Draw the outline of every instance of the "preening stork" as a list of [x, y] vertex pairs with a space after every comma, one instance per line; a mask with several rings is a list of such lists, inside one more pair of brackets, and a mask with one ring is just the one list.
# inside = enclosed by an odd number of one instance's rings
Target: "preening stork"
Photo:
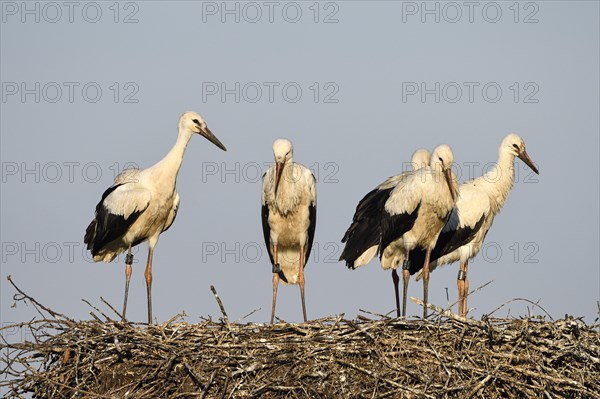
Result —
[[411, 158], [411, 166], [412, 170], [417, 170], [429, 166], [430, 162], [431, 156], [430, 152], [426, 149], [416, 149]]
[[163, 159], [148, 169], [128, 169], [117, 176], [113, 185], [104, 192], [100, 201], [96, 206], [95, 217], [86, 229], [84, 241], [96, 262], [100, 261], [109, 262], [122, 253], [127, 250], [125, 273], [126, 281], [122, 316], [125, 321], [129, 285], [132, 268], [133, 257], [131, 248], [147, 240], [149, 249], [145, 275], [147, 288], [148, 324], [152, 323], [152, 305], [151, 296], [153, 251], [161, 233], [170, 228], [176, 216], [180, 198], [176, 190], [176, 180], [186, 147], [193, 134], [200, 134], [224, 151], [225, 147], [208, 128], [201, 116], [194, 112], [186, 112], [181, 117], [178, 124], [179, 132], [176, 143]]
[[[370, 262], [377, 253], [381, 237], [381, 213], [384, 205], [393, 189], [402, 179], [404, 172], [390, 177], [367, 194], [361, 199], [356, 208], [351, 225], [346, 232], [341, 241], [345, 246], [339, 260], [344, 261], [349, 269], [355, 269]], [[411, 160], [411, 166], [412, 170], [417, 170], [423, 167], [428, 167], [430, 160], [430, 154], [428, 150], [424, 149], [418, 149], [413, 154]]]
[[[382, 235], [378, 250], [382, 268], [397, 268], [402, 260], [403, 266], [403, 295], [402, 316], [406, 316], [406, 298], [408, 283], [410, 277], [407, 263], [410, 252], [416, 248], [423, 248], [426, 254], [423, 264], [423, 318], [427, 317], [429, 270], [429, 255], [434, 246], [441, 231], [448, 219], [456, 201], [458, 186], [452, 175], [453, 154], [451, 148], [446, 143], [434, 148], [431, 158], [430, 166], [405, 174], [393, 190], [385, 204], [382, 214]], [[397, 308], [399, 303], [397, 286], [399, 281], [395, 279], [396, 299]]]
[[[462, 183], [459, 187], [459, 196], [448, 222], [444, 227], [431, 254], [430, 272], [440, 266], [460, 261], [460, 267], [457, 280], [459, 299], [459, 312], [460, 316], [466, 316], [467, 310], [468, 279], [467, 275], [469, 259], [473, 258], [481, 250], [486, 235], [492, 225], [495, 216], [505, 203], [512, 188], [514, 179], [514, 163], [515, 157], [519, 158], [538, 175], [539, 171], [527, 153], [523, 139], [512, 132], [504, 138], [499, 149], [499, 157], [496, 165], [485, 174], [475, 179]], [[420, 271], [425, 252], [421, 249], [410, 253], [410, 275]]]
[[[400, 310], [398, 284], [399, 280], [396, 270], [403, 262], [404, 292], [403, 296], [402, 317], [406, 314], [406, 294], [409, 280], [407, 255], [414, 248], [422, 247], [429, 251], [435, 244], [437, 236], [446, 222], [455, 202], [457, 186], [452, 176], [453, 153], [448, 145], [441, 145], [436, 148], [431, 158], [431, 166], [427, 166], [429, 153], [422, 149], [413, 154], [413, 165], [421, 168], [391, 177], [369, 193], [359, 202], [351, 225], [342, 239], [346, 244], [340, 260], [346, 260], [347, 266], [352, 269], [367, 263], [379, 252], [382, 269], [392, 269], [392, 277], [394, 284], [397, 314], [400, 317]], [[424, 282], [424, 302], [427, 303], [428, 291], [428, 278]]]
[[301, 297], [304, 321], [307, 321], [304, 291], [305, 287], [304, 269], [309, 258], [314, 237], [316, 222], [316, 184], [315, 177], [309, 169], [292, 161], [293, 152], [292, 143], [285, 139], [276, 139], [273, 144], [275, 163], [263, 176], [262, 191], [262, 223], [265, 242], [272, 266], [273, 280], [273, 292], [271, 324], [274, 320], [278, 283], [280, 278], [284, 283], [293, 284], [299, 284]]

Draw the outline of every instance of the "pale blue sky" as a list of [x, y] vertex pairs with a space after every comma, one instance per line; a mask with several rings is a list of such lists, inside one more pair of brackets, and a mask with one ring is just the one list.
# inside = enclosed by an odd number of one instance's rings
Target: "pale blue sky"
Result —
[[[110, 264], [89, 262], [81, 240], [99, 199], [121, 167], [130, 161], [144, 168], [159, 160], [175, 141], [177, 120], [184, 110], [198, 111], [229, 150], [224, 153], [199, 136], [191, 139], [177, 183], [182, 200], [178, 219], [157, 245], [154, 260], [154, 315], [163, 322], [184, 309], [190, 322], [220, 314], [208, 286], [215, 285], [233, 321], [260, 307], [247, 321], [268, 322], [271, 297], [271, 269], [263, 243], [260, 219], [260, 183], [256, 177], [272, 159], [271, 144], [276, 137], [287, 137], [295, 144], [295, 160], [317, 170], [318, 220], [313, 254], [305, 272], [308, 318], [339, 314], [354, 318], [360, 308], [385, 314], [393, 309], [392, 278], [375, 262], [352, 273], [337, 259], [342, 249], [340, 241], [362, 196], [390, 175], [401, 170], [415, 148], [451, 144], [464, 181], [471, 162], [476, 177], [496, 158], [500, 141], [511, 130], [521, 135], [541, 174], [533, 179], [528, 169], [517, 159], [518, 182], [488, 235], [485, 250], [470, 263], [470, 288], [495, 281], [468, 300], [476, 318], [517, 297], [538, 301], [555, 318], [570, 314], [594, 321], [600, 296], [599, 237], [599, 4], [591, 2], [478, 2], [469, 23], [469, 9], [463, 6], [460, 17], [444, 3], [426, 3], [440, 10], [440, 23], [421, 9], [421, 2], [384, 2], [274, 3], [272, 23], [265, 3], [226, 3], [241, 14], [223, 14], [222, 2], [177, 2], [151, 1], [121, 3], [118, 17], [113, 2], [77, 3], [69, 23], [69, 9], [44, 8], [44, 2], [2, 2], [1, 44], [2, 95], [0, 124], [2, 157], [0, 319], [3, 325], [33, 318], [33, 310], [20, 304], [15, 309], [6, 275], [47, 306], [77, 318], [87, 318], [90, 309], [80, 298], [99, 304], [100, 295], [120, 309], [124, 285], [123, 257]], [[132, 320], [145, 321], [146, 303], [143, 270], [147, 248], [145, 243], [138, 247], [127, 313]], [[451, 301], [455, 301], [457, 264], [433, 272], [430, 283], [430, 302], [445, 307], [447, 286]], [[298, 287], [280, 286], [277, 315], [290, 322], [302, 321]], [[527, 315], [529, 303], [513, 301], [494, 315]], [[412, 280], [408, 295], [421, 298], [423, 285]], [[421, 314], [416, 305], [408, 303], [409, 315]], [[416, 88], [430, 90], [422, 102], [421, 93], [410, 94]], [[232, 90], [221, 100], [221, 88]], [[137, 23], [122, 23], [126, 16]]]

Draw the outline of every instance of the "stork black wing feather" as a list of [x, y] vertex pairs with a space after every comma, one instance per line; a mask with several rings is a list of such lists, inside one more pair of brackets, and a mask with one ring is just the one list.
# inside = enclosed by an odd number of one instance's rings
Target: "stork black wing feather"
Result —
[[311, 251], [313, 243], [316, 225], [316, 204], [311, 204], [313, 205], [309, 205], [309, 217], [310, 223], [308, 229], [308, 241], [305, 252], [305, 262], [304, 266], [305, 268], [307, 263], [310, 256]]
[[391, 215], [384, 209], [382, 213], [381, 229], [382, 233], [378, 251], [381, 258], [385, 249], [388, 245], [399, 238], [412, 228], [417, 218], [421, 203], [420, 201], [419, 203], [411, 213], [403, 213], [395, 215]]
[[127, 183], [123, 183], [112, 186], [104, 192], [100, 201], [97, 205], [95, 218], [90, 224], [86, 230], [84, 241], [87, 245], [87, 248], [91, 250], [93, 256], [99, 253], [105, 245], [122, 236], [126, 233], [128, 229], [137, 219], [143, 211], [137, 211], [133, 212], [126, 218], [122, 215], [113, 214], [105, 207], [103, 203], [106, 197], [119, 187]]
[[[485, 219], [485, 215], [482, 215], [478, 222], [472, 227], [467, 226], [452, 230], [446, 232], [442, 231], [439, 236], [435, 246], [430, 255], [430, 262], [433, 262], [441, 257], [454, 251], [462, 246], [467, 244], [474, 238], [476, 234], [481, 228]], [[425, 259], [426, 251], [418, 247], [409, 254], [410, 264], [409, 271], [411, 275], [415, 274], [422, 269]]]
[[270, 227], [268, 221], [269, 213], [269, 209], [267, 205], [263, 203], [261, 213], [263, 232], [265, 243], [271, 264], [273, 265], [274, 261], [273, 256], [271, 252], [270, 241]]
[[340, 261], [345, 260], [348, 268], [353, 268], [355, 260], [371, 247], [379, 244], [381, 237], [381, 218], [384, 205], [394, 187], [387, 189], [375, 189], [366, 194], [357, 205], [352, 222], [342, 238], [342, 243], [346, 244], [340, 257]]

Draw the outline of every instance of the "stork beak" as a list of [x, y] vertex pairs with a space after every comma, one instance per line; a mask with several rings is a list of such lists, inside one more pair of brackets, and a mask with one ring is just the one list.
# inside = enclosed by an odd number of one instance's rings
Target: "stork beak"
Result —
[[204, 128], [200, 128], [200, 130], [199, 134], [200, 134], [211, 142], [218, 147], [224, 151], [226, 151], [226, 148], [220, 141], [211, 131], [206, 125]]
[[520, 159], [528, 166], [537, 174], [539, 175], [539, 171], [537, 167], [536, 167], [526, 151], [525, 152], [525, 148], [523, 151], [519, 153], [518, 158]]
[[449, 168], [445, 170], [444, 171], [444, 176], [449, 188], [450, 193], [453, 201], [456, 201], [456, 195], [454, 187], [453, 182], [452, 170]]
[[282, 162], [276, 162], [276, 168], [275, 187], [275, 195], [276, 195], [278, 190], [278, 186], [280, 181], [284, 165], [284, 163]]

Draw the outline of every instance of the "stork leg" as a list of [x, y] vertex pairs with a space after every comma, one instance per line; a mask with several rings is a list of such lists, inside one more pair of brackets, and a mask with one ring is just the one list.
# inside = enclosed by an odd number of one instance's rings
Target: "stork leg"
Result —
[[462, 269], [463, 265], [461, 261], [460, 266], [460, 267], [457, 278], [458, 303], [458, 314], [461, 315], [462, 313], [462, 302], [463, 288], [464, 286], [463, 271]]
[[[402, 268], [403, 284], [403, 295], [402, 316], [406, 318], [406, 311], [407, 293], [410, 277], [409, 268], [410, 262], [407, 258], [403, 262]], [[408, 258], [408, 253], [407, 256]]]
[[126, 265], [125, 270], [126, 281], [125, 288], [124, 301], [122, 315], [122, 321], [126, 321], [126, 313], [128, 297], [130, 278], [132, 274], [132, 268], [133, 256], [131, 252], [131, 244], [128, 248], [128, 253], [126, 256], [125, 261]]
[[469, 289], [468, 274], [468, 259], [465, 263], [464, 270], [465, 277], [464, 281], [464, 285], [463, 290], [464, 288], [463, 301], [463, 312], [462, 316], [466, 318], [467, 310], [467, 298]]
[[302, 245], [300, 247], [300, 251], [299, 270], [298, 281], [300, 288], [301, 298], [303, 313], [304, 322], [307, 322], [307, 317], [305, 301], [305, 288], [304, 269], [305, 253], [304, 255], [305, 247], [306, 246]]
[[273, 296], [272, 303], [271, 324], [274, 324], [275, 311], [277, 294], [277, 290], [279, 281], [279, 267], [277, 255], [277, 244], [273, 244], [273, 257], [274, 261], [273, 270]]
[[392, 269], [392, 279], [394, 284], [395, 296], [396, 309], [397, 317], [401, 317], [400, 310], [399, 289], [398, 287], [399, 279], [396, 269]]
[[465, 317], [467, 312], [467, 304], [468, 286], [469, 288], [467, 275], [468, 267], [468, 260], [463, 263], [461, 262], [457, 281], [459, 297], [459, 315]]
[[425, 260], [422, 273], [423, 281], [423, 300], [424, 304], [423, 311], [423, 319], [427, 318], [428, 291], [429, 275], [429, 268], [431, 248], [428, 248], [426, 252]]
[[146, 280], [147, 290], [148, 317], [148, 324], [152, 324], [152, 297], [151, 293], [152, 283], [152, 266], [153, 250], [153, 246], [149, 246], [148, 260], [144, 275]]

